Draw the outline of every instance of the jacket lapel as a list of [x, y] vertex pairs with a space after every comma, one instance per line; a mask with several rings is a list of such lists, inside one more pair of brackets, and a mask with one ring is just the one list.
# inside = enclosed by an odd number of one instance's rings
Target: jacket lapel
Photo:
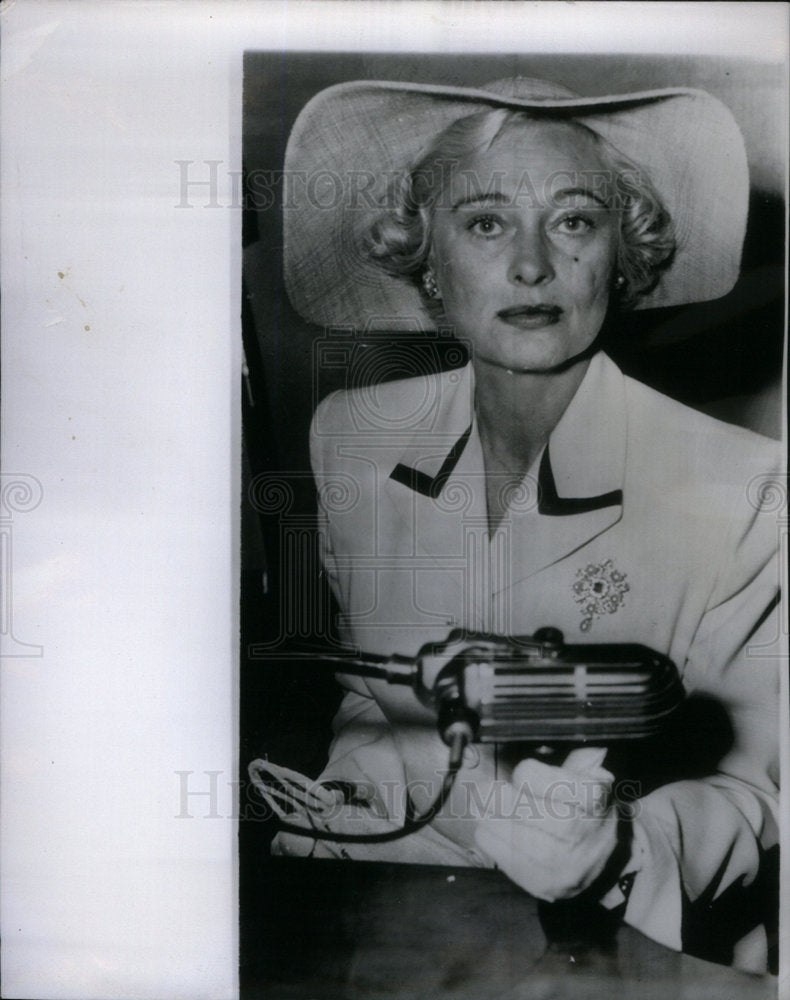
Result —
[[487, 521], [482, 453], [473, 420], [473, 378], [470, 366], [462, 370], [440, 376], [438, 384], [441, 397], [431, 429], [417, 431], [392, 461], [382, 480], [382, 524], [391, 524], [393, 553], [408, 559], [413, 570], [411, 598], [422, 612], [440, 607], [448, 612], [443, 624], [484, 629], [490, 590], [487, 580]]
[[479, 521], [484, 525], [486, 517], [482, 454], [474, 427], [472, 398], [473, 384], [471, 369], [467, 368], [439, 376], [439, 403], [431, 430], [418, 430], [391, 462], [391, 468], [384, 470], [383, 498], [413, 542], [413, 554], [429, 557], [441, 565], [463, 553], [464, 528]]
[[484, 592], [492, 596], [568, 555], [617, 522], [622, 514], [626, 432], [624, 377], [610, 360], [600, 353], [593, 358], [581, 386], [512, 501], [493, 538], [488, 538], [483, 456], [473, 410], [473, 378], [471, 368], [439, 376], [440, 401], [432, 429], [417, 431], [384, 471], [383, 501], [401, 524], [404, 539], [411, 539], [409, 555], [424, 556], [428, 565], [467, 570], [446, 575], [448, 587], [465, 589], [466, 607], [486, 604]]
[[626, 438], [625, 390], [622, 373], [606, 356], [600, 353], [593, 357], [582, 384], [554, 430], [547, 445], [528, 473], [524, 495], [531, 498], [530, 504], [512, 505], [497, 532], [505, 536], [506, 542], [497, 546], [509, 563], [508, 570], [497, 574], [511, 585], [564, 558], [619, 521], [622, 515]]

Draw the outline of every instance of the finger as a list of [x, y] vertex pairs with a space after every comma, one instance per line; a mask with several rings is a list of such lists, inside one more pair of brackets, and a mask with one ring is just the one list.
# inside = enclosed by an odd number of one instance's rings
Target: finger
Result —
[[[514, 770], [510, 787], [519, 805], [518, 816], [553, 816], [561, 809], [563, 817], [567, 817], [567, 807], [574, 803], [586, 814], [591, 806], [597, 812], [610, 795], [613, 779], [612, 775], [601, 767], [591, 771], [573, 769], [569, 767], [554, 767], [533, 759], [528, 759], [519, 763]], [[550, 808], [543, 808], [543, 803], [548, 803]]]
[[504, 874], [534, 896], [546, 899], [557, 898], [558, 894], [564, 893], [568, 872], [567, 850], [563, 848], [558, 851], [552, 840], [533, 830], [528, 831], [520, 825], [508, 822], [480, 823], [475, 832], [475, 840], [478, 847]]
[[613, 780], [613, 775], [602, 766], [607, 753], [607, 748], [585, 747], [573, 750], [569, 753], [562, 765], [563, 769], [589, 775], [603, 781]]
[[536, 797], [542, 797], [556, 784], [557, 780], [563, 776], [560, 769], [534, 758], [526, 758], [518, 763], [514, 769], [511, 780], [512, 785], [522, 794], [530, 794]]
[[548, 863], [548, 859], [556, 852], [563, 854], [567, 851], [569, 845], [556, 835], [554, 824], [543, 819], [523, 819], [504, 817], [499, 819], [487, 819], [477, 824], [475, 831], [475, 836], [480, 846], [487, 845], [491, 852], [495, 852], [497, 860], [513, 856], [538, 860], [542, 863]]
[[488, 857], [509, 874], [515, 867], [535, 868], [535, 857], [548, 857], [551, 853], [551, 844], [533, 830], [527, 829], [520, 824], [506, 820], [480, 822], [475, 831], [475, 840], [477, 845]]
[[540, 825], [509, 822], [480, 823], [475, 832], [475, 839], [480, 850], [510, 878], [529, 892], [544, 899], [566, 898], [575, 895], [591, 884], [603, 868], [616, 843], [616, 829], [611, 823], [587, 831], [587, 835], [571, 844], [547, 835]]

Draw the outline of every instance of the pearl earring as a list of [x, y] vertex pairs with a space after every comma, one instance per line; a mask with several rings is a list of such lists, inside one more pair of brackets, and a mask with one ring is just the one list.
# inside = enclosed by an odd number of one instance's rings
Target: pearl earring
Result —
[[429, 298], [435, 299], [440, 297], [440, 293], [436, 279], [431, 269], [427, 267], [422, 276], [422, 283], [424, 291]]
[[617, 274], [614, 284], [616, 289], [620, 290], [624, 287], [626, 283], [626, 278], [621, 274]]

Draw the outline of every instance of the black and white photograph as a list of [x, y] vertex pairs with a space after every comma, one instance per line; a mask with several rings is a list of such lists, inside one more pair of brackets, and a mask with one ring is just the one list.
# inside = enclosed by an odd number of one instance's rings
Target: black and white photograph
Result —
[[2, 492], [1, 995], [28, 1000], [549, 1000], [790, 998], [786, 775], [789, 755], [787, 433], [788, 6], [780, 3], [351, 2], [34, 0], [2, 7]]
[[[745, 111], [757, 104], [779, 120], [781, 76], [752, 61], [509, 53], [493, 56], [247, 53], [244, 74], [246, 453], [242, 762], [252, 780], [241, 843], [242, 967], [251, 996], [282, 995], [481, 997], [596, 995], [649, 978], [707, 978], [706, 962], [753, 975], [777, 970], [778, 918], [778, 563], [785, 244], [781, 148]], [[715, 969], [722, 990], [748, 989], [747, 981]]]

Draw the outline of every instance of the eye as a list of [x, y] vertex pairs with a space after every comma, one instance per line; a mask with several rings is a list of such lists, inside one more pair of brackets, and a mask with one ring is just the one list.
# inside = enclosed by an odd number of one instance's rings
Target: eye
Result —
[[477, 216], [470, 220], [466, 229], [476, 235], [490, 238], [500, 235], [503, 231], [503, 227], [500, 221], [496, 217], [489, 215]]
[[574, 235], [586, 233], [595, 228], [593, 220], [588, 216], [581, 213], [574, 212], [564, 216], [555, 224], [555, 228], [560, 232]]

